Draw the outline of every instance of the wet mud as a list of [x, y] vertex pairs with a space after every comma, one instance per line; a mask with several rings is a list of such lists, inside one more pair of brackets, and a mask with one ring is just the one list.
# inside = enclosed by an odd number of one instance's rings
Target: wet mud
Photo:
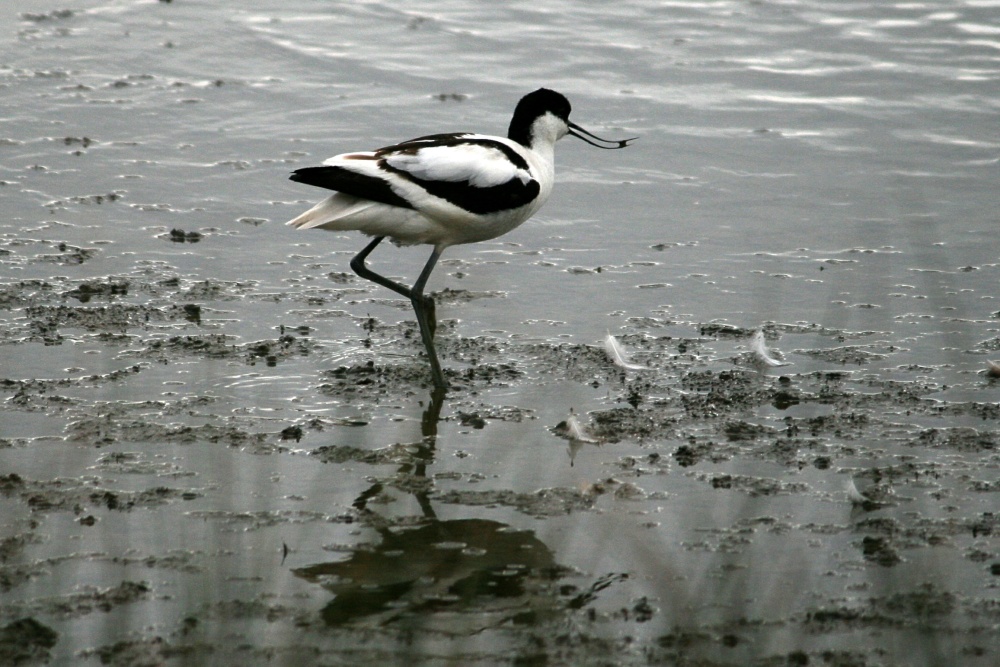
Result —
[[[1000, 397], [996, 233], [996, 110], [995, 9], [988, 3], [637, 3], [633, 13], [597, 6], [571, 14], [482, 3], [400, 8], [384, 3], [84, 2], [56, 9], [44, 0], [0, 3], [0, 322], [0, 665], [284, 665], [866, 667], [1000, 664]], [[543, 83], [572, 94], [575, 117], [642, 138], [615, 162], [560, 144], [557, 191], [538, 218], [497, 241], [448, 250], [431, 280], [439, 320], [435, 340], [450, 391], [434, 391], [410, 304], [348, 271], [363, 239], [347, 234], [297, 233], [280, 226], [319, 197], [285, 181], [289, 172], [334, 154], [441, 129], [504, 130], [506, 102]], [[393, 278], [411, 281], [428, 255], [383, 244], [371, 260]]]
[[[340, 525], [364, 530], [365, 541], [331, 545], [333, 560], [285, 567], [294, 548], [285, 543], [273, 563], [307, 586], [308, 605], [252, 595], [186, 607], [177, 621], [97, 646], [66, 646], [77, 658], [108, 664], [207, 664], [232, 660], [358, 664], [370, 659], [434, 663], [440, 647], [460, 645], [469, 664], [508, 664], [477, 641], [509, 641], [518, 664], [738, 664], [884, 665], [880, 637], [924, 636], [921, 650], [969, 656], [969, 664], [988, 664], [996, 654], [999, 518], [992, 510], [997, 490], [998, 403], [927, 400], [943, 389], [932, 380], [885, 378], [871, 368], [872, 360], [894, 353], [888, 342], [813, 325], [768, 325], [764, 331], [785, 359], [820, 358], [830, 369], [795, 373], [795, 364], [770, 369], [748, 347], [754, 330], [689, 324], [690, 338], [659, 334], [660, 322], [640, 319], [618, 339], [634, 365], [624, 370], [598, 345], [512, 341], [489, 336], [463, 337], [445, 320], [436, 333], [451, 390], [444, 396], [432, 391], [414, 322], [355, 318], [373, 360], [313, 370], [309, 390], [351, 405], [360, 418], [304, 413], [294, 418], [216, 412], [229, 401], [213, 394], [149, 396], [142, 379], [157, 369], [207, 359], [245, 369], [322, 364], [325, 342], [314, 338], [315, 326], [273, 324], [275, 338], [242, 342], [210, 319], [230, 301], [255, 299], [254, 287], [211, 280], [189, 284], [151, 272], [145, 276], [4, 284], [6, 349], [86, 344], [115, 358], [117, 368], [101, 374], [69, 370], [46, 378], [0, 377], [5, 422], [33, 413], [63, 425], [59, 434], [0, 438], [5, 450], [69, 449], [93, 452], [88, 470], [54, 476], [8, 472], [0, 477], [0, 495], [19, 528], [0, 545], [1, 653], [7, 664], [44, 664], [65, 638], [51, 624], [166, 601], [155, 572], [198, 578], [219, 555], [190, 549], [124, 554], [106, 550], [39, 557], [33, 553], [60, 538], [49, 525], [70, 519], [82, 532], [129, 514], [211, 523], [220, 531], [252, 532], [297, 525]], [[779, 555], [788, 544], [839, 545], [825, 575], [843, 584], [818, 586], [803, 602], [768, 606], [749, 598], [728, 600], [736, 612], [691, 624], [664, 610], [673, 603], [637, 572], [593, 573], [560, 563], [560, 553], [532, 530], [489, 518], [492, 514], [538, 522], [615, 512], [654, 532], [661, 525], [645, 507], [686, 502], [686, 495], [737, 508], [730, 523], [705, 523], [674, 546], [689, 554], [716, 560], [722, 582], [728, 572], [781, 588], [755, 551]], [[226, 448], [242, 456], [306, 457], [307, 465], [353, 469], [366, 488], [338, 511], [242, 511], [193, 508], [220, 490], [182, 460], [157, 454], [173, 446]], [[437, 442], [439, 431], [484, 432], [504, 424], [567, 445], [568, 465], [585, 452], [599, 452], [603, 472], [573, 486], [475, 488], [491, 478], [490, 469], [451, 469]], [[496, 403], [496, 394], [555, 382], [577, 384], [596, 397], [560, 422], [540, 423], [538, 405]], [[97, 587], [83, 584], [42, 596], [9, 596], [51, 577], [67, 560], [105, 568], [141, 566], [150, 576]], [[420, 438], [377, 446], [321, 443], [333, 433], [364, 432], [384, 409], [419, 412]], [[237, 642], [207, 641], [206, 630], [234, 620], [278, 633], [276, 644], [245, 635]], [[683, 576], [669, 583], [695, 612], [712, 601], [718, 582], [698, 590]], [[807, 520], [814, 505], [841, 507], [841, 520]], [[773, 513], [749, 509], [756, 500], [785, 498], [792, 503]], [[953, 586], [939, 574], [957, 563], [973, 577]], [[795, 347], [796, 337], [854, 343], [814, 349]], [[109, 387], [131, 388], [129, 399], [105, 400]], [[391, 510], [403, 496], [415, 500], [414, 512]], [[788, 650], [767, 648], [771, 636], [780, 636]], [[688, 491], [678, 491], [664, 480], [685, 479]], [[851, 650], [842, 649], [846, 637], [865, 637]], [[425, 636], [437, 649], [410, 643]], [[449, 291], [438, 299], [469, 298]], [[976, 374], [970, 385], [992, 382]]]

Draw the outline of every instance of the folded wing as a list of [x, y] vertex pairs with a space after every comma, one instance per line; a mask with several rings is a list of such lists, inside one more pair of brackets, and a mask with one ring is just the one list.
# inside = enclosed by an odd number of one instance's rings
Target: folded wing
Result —
[[423, 137], [370, 152], [338, 155], [325, 161], [323, 166], [300, 169], [291, 174], [292, 180], [348, 194], [359, 198], [404, 208], [414, 208], [431, 216], [442, 200], [476, 215], [508, 211], [531, 203], [541, 188], [530, 172], [528, 162], [510, 146], [496, 139], [467, 134], [449, 134]]

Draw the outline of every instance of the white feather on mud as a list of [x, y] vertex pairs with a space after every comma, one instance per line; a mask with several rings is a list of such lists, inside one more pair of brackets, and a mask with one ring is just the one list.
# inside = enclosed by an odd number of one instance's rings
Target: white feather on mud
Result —
[[575, 412], [571, 408], [569, 416], [566, 421], [567, 436], [572, 440], [584, 443], [597, 443], [598, 441], [588, 436], [577, 418]]
[[852, 504], [860, 505], [870, 501], [859, 491], [853, 478], [849, 476], [845, 483], [845, 490], [848, 498]]
[[628, 370], [649, 370], [647, 367], [629, 362], [626, 357], [623, 349], [620, 344], [614, 336], [609, 333], [604, 341], [605, 350], [610, 359], [615, 365]]
[[789, 362], [784, 362], [774, 357], [768, 349], [767, 349], [763, 330], [758, 330], [751, 339], [750, 346], [750, 350], [755, 360], [768, 366], [783, 366], [790, 365]]

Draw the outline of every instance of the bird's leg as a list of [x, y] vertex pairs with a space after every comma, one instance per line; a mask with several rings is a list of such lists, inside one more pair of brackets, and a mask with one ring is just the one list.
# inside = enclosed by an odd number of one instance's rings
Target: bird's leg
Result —
[[433, 297], [426, 295], [421, 295], [423, 306], [427, 314], [428, 324], [431, 338], [432, 340], [436, 332], [436, 304]]
[[366, 266], [365, 261], [367, 257], [385, 237], [381, 236], [373, 238], [375, 239], [353, 258], [350, 263], [351, 268], [360, 276], [364, 278], [388, 288], [409, 299], [412, 299], [412, 290], [401, 284], [391, 280], [373, 271]]
[[[381, 275], [368, 268], [365, 263], [366, 258], [385, 237], [381, 236], [376, 238], [351, 260], [350, 266], [358, 275], [390, 289], [412, 301], [414, 297], [414, 290]], [[421, 295], [424, 306], [427, 310], [429, 315], [430, 328], [432, 337], [436, 329], [435, 302], [431, 296]]]
[[424, 287], [442, 252], [441, 248], [435, 247], [430, 256], [424, 268], [414, 284], [411, 293], [411, 299], [421, 332], [422, 338], [430, 361], [433, 379], [435, 387], [442, 390], [447, 388], [437, 357], [433, 340], [436, 327], [435, 310], [435, 303], [432, 297], [423, 295]]
[[350, 266], [358, 275], [390, 289], [410, 300], [415, 312], [423, 341], [430, 362], [434, 384], [439, 390], [447, 388], [436, 353], [433, 341], [436, 326], [435, 303], [432, 297], [423, 294], [424, 287], [441, 253], [441, 249], [435, 248], [420, 275], [412, 288], [408, 288], [373, 271], [365, 265], [366, 258], [384, 238], [384, 236], [377, 237], [351, 260]]

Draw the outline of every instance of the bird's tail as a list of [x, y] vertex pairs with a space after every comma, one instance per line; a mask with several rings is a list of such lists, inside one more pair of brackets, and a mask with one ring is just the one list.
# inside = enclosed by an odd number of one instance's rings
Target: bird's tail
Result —
[[373, 202], [341, 193], [337, 193], [327, 198], [288, 222], [286, 224], [297, 229], [308, 229], [320, 227], [327, 229], [350, 229], [354, 228], [351, 224], [337, 225], [338, 221], [344, 221], [348, 218], [364, 211], [373, 206]]

